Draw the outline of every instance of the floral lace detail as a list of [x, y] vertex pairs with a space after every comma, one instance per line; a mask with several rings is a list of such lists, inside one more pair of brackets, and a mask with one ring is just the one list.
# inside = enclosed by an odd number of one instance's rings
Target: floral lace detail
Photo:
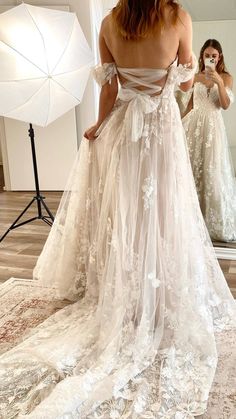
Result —
[[226, 91], [230, 100], [230, 103], [233, 104], [235, 100], [234, 94], [232, 90], [228, 87], [226, 87]]
[[154, 272], [152, 272], [148, 274], [148, 280], [150, 280], [152, 284], [152, 285], [154, 288], [158, 288], [160, 286], [161, 282], [156, 276], [156, 273]]
[[147, 177], [144, 181], [144, 183], [142, 187], [142, 191], [144, 192], [143, 198], [144, 202], [144, 208], [145, 210], [150, 209], [150, 208], [154, 201], [154, 198], [156, 194], [156, 189], [155, 191], [156, 185], [156, 180], [152, 177], [154, 176], [149, 176], [151, 177]]
[[106, 83], [111, 81], [111, 80], [117, 73], [117, 71], [115, 63], [105, 63], [102, 65], [97, 65], [93, 70], [93, 76], [95, 80], [99, 85], [101, 87], [106, 84]]
[[192, 79], [194, 76], [196, 72], [197, 68], [197, 60], [195, 55], [193, 53], [191, 62], [184, 64], [179, 64], [178, 67], [174, 67], [172, 71], [171, 80], [175, 82], [175, 85], [179, 85], [181, 83], [187, 82], [187, 81]]
[[[193, 109], [183, 120], [194, 178], [203, 215], [210, 235], [213, 240], [218, 240], [227, 241], [236, 240], [236, 187], [229, 149], [228, 141], [219, 103], [218, 90], [216, 84], [207, 95], [207, 88], [203, 84], [198, 82], [194, 87], [194, 105]], [[232, 102], [234, 97], [230, 94], [230, 89], [226, 89]]]

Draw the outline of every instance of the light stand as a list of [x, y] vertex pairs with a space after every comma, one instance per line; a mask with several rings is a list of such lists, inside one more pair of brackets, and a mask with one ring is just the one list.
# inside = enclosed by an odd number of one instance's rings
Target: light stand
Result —
[[[44, 197], [40, 193], [35, 149], [33, 123], [44, 128], [80, 103], [82, 99], [90, 73], [91, 67], [94, 63], [93, 55], [88, 44], [78, 21], [76, 14], [65, 11], [44, 8], [23, 3], [0, 14], [0, 26], [1, 30], [0, 43], [0, 115], [22, 121], [30, 121], [29, 134], [31, 145], [36, 194], [30, 202], [0, 239], [0, 243], [10, 231], [23, 225], [39, 219], [51, 226], [54, 218], [44, 201]], [[37, 215], [25, 221], [21, 219], [36, 200], [37, 206]]]
[[[40, 219], [47, 224], [51, 226], [54, 220], [54, 217], [44, 201], [45, 197], [42, 196], [40, 192], [37, 165], [34, 137], [34, 130], [31, 123], [30, 123], [28, 132], [31, 142], [32, 158], [35, 183], [35, 188], [36, 194], [30, 202], [13, 223], [0, 239], [0, 242], [5, 238], [10, 231], [21, 226], [36, 220]], [[38, 215], [25, 221], [18, 223], [18, 222], [36, 200], [37, 204]], [[43, 207], [48, 215], [43, 215]]]

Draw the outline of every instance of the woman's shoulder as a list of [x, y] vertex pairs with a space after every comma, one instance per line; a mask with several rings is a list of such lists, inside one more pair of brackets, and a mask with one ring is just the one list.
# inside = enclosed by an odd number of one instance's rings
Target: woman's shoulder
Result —
[[232, 88], [233, 84], [233, 78], [231, 74], [227, 73], [221, 73], [220, 75], [223, 80], [225, 86], [230, 87], [228, 88]]
[[101, 23], [100, 32], [100, 37], [105, 39], [106, 41], [110, 39], [114, 33], [114, 22], [111, 13], [108, 14], [108, 15], [104, 17]]
[[192, 20], [190, 15], [186, 10], [181, 7], [179, 7], [177, 18], [175, 26], [175, 30], [177, 30], [180, 39], [185, 40], [192, 32]]
[[173, 5], [169, 4], [166, 5], [163, 11], [163, 15], [166, 28], [167, 27], [174, 27], [178, 32], [182, 32], [189, 28], [192, 24], [192, 20], [190, 14], [179, 4], [175, 3], [176, 7], [173, 7]]
[[113, 22], [113, 19], [111, 11], [109, 14], [104, 17], [101, 23], [101, 31], [106, 31], [110, 27]]
[[184, 27], [192, 24], [192, 19], [189, 13], [181, 6], [179, 6], [178, 11], [178, 17], [177, 22], [180, 26], [184, 26]]

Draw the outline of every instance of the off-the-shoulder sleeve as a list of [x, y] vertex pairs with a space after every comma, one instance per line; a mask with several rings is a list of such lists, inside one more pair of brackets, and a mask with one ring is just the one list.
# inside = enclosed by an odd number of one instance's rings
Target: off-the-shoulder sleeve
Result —
[[192, 79], [194, 76], [197, 70], [197, 60], [195, 54], [193, 54], [191, 63], [181, 64], [178, 65], [177, 70], [177, 83], [179, 84], [185, 82]]
[[228, 96], [230, 100], [231, 105], [233, 102], [234, 104], [235, 97], [233, 91], [228, 87], [226, 87], [226, 91]]
[[106, 83], [111, 81], [111, 80], [117, 73], [117, 69], [115, 63], [105, 63], [102, 65], [97, 65], [93, 70], [93, 76], [96, 81], [99, 85], [101, 87], [106, 84]]

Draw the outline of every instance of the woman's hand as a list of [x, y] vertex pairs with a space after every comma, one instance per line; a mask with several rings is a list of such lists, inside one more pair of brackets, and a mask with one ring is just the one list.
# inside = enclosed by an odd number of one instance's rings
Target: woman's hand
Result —
[[95, 140], [96, 138], [96, 132], [98, 129], [98, 125], [96, 124], [94, 125], [85, 131], [84, 136], [86, 139], [91, 140]]
[[222, 77], [219, 75], [217, 71], [212, 69], [213, 68], [207, 67], [206, 66], [207, 70], [205, 73], [208, 80], [210, 80], [218, 85], [218, 86], [224, 84]]
[[231, 75], [222, 73], [222, 78], [215, 70], [211, 69], [210, 70], [208, 66], [207, 71], [208, 72], [205, 72], [207, 79], [212, 81], [217, 84], [218, 88], [219, 98], [220, 105], [222, 109], [227, 110], [230, 105], [231, 101], [226, 89], [227, 86], [230, 89], [232, 89], [233, 81], [233, 79]]

